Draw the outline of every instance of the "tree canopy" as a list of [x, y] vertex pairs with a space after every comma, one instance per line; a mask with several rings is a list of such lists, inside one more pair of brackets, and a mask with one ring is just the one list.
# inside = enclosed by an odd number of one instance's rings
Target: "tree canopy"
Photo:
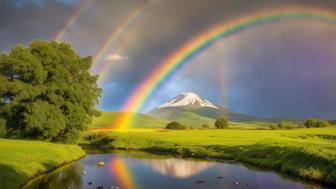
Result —
[[229, 123], [227, 119], [225, 117], [221, 117], [221, 118], [216, 119], [215, 123], [215, 127], [218, 129], [222, 129], [227, 128], [229, 127]]
[[4, 53], [0, 54], [0, 119], [3, 125], [5, 124], [7, 134], [23, 137], [34, 138], [43, 140], [69, 142], [76, 142], [80, 132], [86, 129], [91, 122], [92, 117], [100, 114], [95, 108], [102, 90], [96, 85], [97, 76], [92, 76], [89, 72], [92, 60], [92, 57], [82, 57], [72, 49], [70, 45], [65, 43], [51, 42], [36, 40], [27, 47], [19, 45], [14, 47], [8, 54]]
[[177, 121], [173, 121], [173, 122], [168, 123], [165, 128], [167, 129], [178, 130], [182, 130], [186, 129], [186, 127], [178, 122]]

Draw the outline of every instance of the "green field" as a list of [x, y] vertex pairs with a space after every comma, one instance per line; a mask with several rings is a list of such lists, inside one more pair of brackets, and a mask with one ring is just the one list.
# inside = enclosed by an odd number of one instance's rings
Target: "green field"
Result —
[[54, 144], [45, 142], [30, 141], [18, 140], [10, 140], [0, 139], [0, 189], [14, 189], [18, 188], [27, 182], [31, 178], [44, 173], [52, 170], [60, 166], [70, 162], [76, 160], [85, 155], [85, 152], [79, 147], [75, 145]]
[[235, 129], [217, 130], [196, 130], [170, 131], [157, 129], [140, 131], [139, 130], [128, 132], [108, 132], [100, 133], [96, 131], [87, 132], [82, 135], [81, 142], [82, 145], [91, 145], [97, 147], [143, 150], [154, 152], [165, 152], [184, 156], [205, 158], [208, 157], [232, 159], [253, 164], [262, 167], [274, 169], [281, 172], [297, 176], [305, 179], [323, 182], [334, 185], [336, 185], [336, 127], [328, 128], [297, 129], [287, 130], [239, 130]]
[[126, 114], [132, 114], [133, 121], [132, 122], [129, 126], [131, 128], [161, 128], [165, 126], [169, 121], [167, 120], [157, 118], [143, 114], [139, 113], [119, 112], [103, 112], [100, 117], [95, 117], [92, 124], [91, 128], [105, 128], [110, 127], [115, 124], [118, 119]]
[[[168, 120], [154, 117], [149, 115], [139, 113], [119, 112], [103, 112], [100, 117], [95, 117], [92, 124], [91, 128], [105, 128], [110, 127], [115, 124], [118, 119], [126, 114], [132, 114], [132, 122], [130, 122], [129, 128], [164, 128], [169, 122], [173, 121], [177, 121], [189, 128], [201, 128], [202, 125], [205, 124], [212, 126], [214, 125], [215, 119], [210, 118], [198, 115], [192, 112], [184, 112], [177, 115]], [[236, 128], [250, 129], [261, 128], [268, 128], [269, 122], [253, 121], [246, 121], [244, 122], [230, 122], [230, 126]]]

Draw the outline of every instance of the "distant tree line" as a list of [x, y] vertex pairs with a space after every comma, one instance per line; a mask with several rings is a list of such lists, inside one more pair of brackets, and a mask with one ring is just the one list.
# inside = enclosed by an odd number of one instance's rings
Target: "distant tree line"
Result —
[[296, 123], [288, 121], [283, 121], [279, 122], [276, 124], [272, 124], [271, 123], [270, 128], [274, 130], [277, 129], [287, 129], [304, 128], [317, 128], [330, 127], [331, 125], [331, 123], [325, 120], [323, 120], [315, 118], [309, 118], [303, 123]]
[[[214, 128], [219, 129], [225, 129], [229, 127], [229, 122], [227, 118], [223, 117], [216, 119], [215, 123], [214, 124]], [[187, 129], [187, 127], [176, 121], [174, 121], [169, 123], [168, 123], [165, 128], [165, 129], [176, 130], [182, 130]], [[206, 124], [202, 124], [201, 128], [204, 129], [210, 129], [211, 127], [211, 126]]]
[[95, 108], [102, 90], [96, 85], [97, 76], [92, 76], [89, 71], [92, 61], [92, 57], [81, 57], [73, 50], [69, 44], [38, 40], [33, 42], [27, 47], [19, 45], [14, 47], [8, 54], [4, 53], [0, 54], [0, 136], [36, 139], [57, 142], [65, 142], [72, 143], [76, 141], [81, 131], [85, 130], [91, 122], [92, 117], [100, 114]]

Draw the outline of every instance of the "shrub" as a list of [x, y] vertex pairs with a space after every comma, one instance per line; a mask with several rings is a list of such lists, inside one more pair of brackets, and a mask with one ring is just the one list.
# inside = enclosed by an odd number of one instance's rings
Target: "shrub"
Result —
[[278, 125], [276, 124], [271, 124], [269, 125], [270, 129], [274, 130], [278, 129]]
[[178, 130], [182, 130], [186, 129], [186, 127], [182, 125], [178, 122], [177, 121], [173, 121], [173, 122], [168, 123], [165, 128], [165, 129]]
[[224, 117], [216, 119], [215, 126], [217, 129], [221, 129], [228, 128], [229, 126], [228, 120]]
[[211, 126], [207, 124], [202, 124], [201, 128], [202, 126], [202, 129], [207, 129], [211, 128]]
[[298, 125], [288, 121], [282, 121], [278, 123], [277, 126], [279, 129], [291, 129], [300, 127]]
[[305, 127], [310, 128], [328, 127], [329, 127], [332, 125], [327, 121], [314, 118], [310, 118], [306, 120], [304, 124]]

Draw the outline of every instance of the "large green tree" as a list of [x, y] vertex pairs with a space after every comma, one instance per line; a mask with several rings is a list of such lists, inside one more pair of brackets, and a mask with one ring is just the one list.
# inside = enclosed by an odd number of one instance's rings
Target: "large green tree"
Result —
[[19, 137], [25, 137], [50, 141], [75, 142], [81, 131], [85, 130], [90, 123], [93, 116], [99, 115], [99, 113], [95, 108], [102, 90], [96, 84], [97, 76], [92, 76], [89, 72], [92, 60], [91, 57], [82, 57], [73, 50], [69, 44], [36, 40], [26, 47], [20, 45], [16, 46], [7, 54], [4, 53], [0, 55], [0, 120], [3, 119], [2, 124], [6, 124], [6, 133], [12, 135]]

